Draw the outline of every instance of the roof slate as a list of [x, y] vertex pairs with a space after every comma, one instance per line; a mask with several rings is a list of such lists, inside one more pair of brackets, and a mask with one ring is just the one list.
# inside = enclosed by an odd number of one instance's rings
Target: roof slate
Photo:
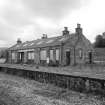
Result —
[[[52, 37], [48, 38], [44, 38], [31, 41], [27, 41], [23, 43], [19, 44], [16, 44], [9, 48], [8, 50], [20, 50], [29, 49], [40, 48], [50, 46], [48, 47], [61, 45], [67, 43], [69, 43], [71, 47], [72, 46], [76, 45], [76, 42], [78, 42], [78, 35], [75, 33], [71, 33], [73, 34], [62, 36]], [[83, 35], [81, 35], [82, 41], [83, 41], [85, 46], [87, 47], [85, 48], [93, 49], [92, 45], [88, 39]]]
[[82, 36], [82, 40], [84, 43], [86, 47], [87, 48], [93, 50], [94, 50], [92, 45], [88, 39], [83, 35]]
[[77, 40], [77, 35], [73, 34], [69, 34], [71, 35], [64, 36], [50, 37], [52, 38], [39, 39], [31, 41], [27, 41], [23, 43], [18, 45], [19, 44], [16, 44], [9, 48], [9, 50], [15, 50], [22, 49], [26, 49], [27, 47], [27, 49], [40, 47], [41, 49], [41, 47], [54, 46], [61, 45], [62, 43], [66, 43], [69, 39], [69, 43], [70, 41], [71, 45], [74, 45]]

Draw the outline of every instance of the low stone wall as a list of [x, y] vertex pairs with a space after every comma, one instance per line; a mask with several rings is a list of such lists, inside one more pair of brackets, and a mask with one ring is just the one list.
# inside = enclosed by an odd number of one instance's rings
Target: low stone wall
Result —
[[21, 76], [25, 78], [29, 78], [43, 83], [50, 83], [56, 86], [69, 89], [82, 92], [94, 92], [98, 93], [103, 94], [105, 93], [104, 90], [105, 92], [105, 81], [103, 80], [94, 79], [83, 77], [64, 75], [51, 73], [36, 71], [29, 71], [14, 69], [4, 68], [6, 67], [2, 68], [4, 67], [0, 68], [0, 70], [4, 72], [9, 74]]

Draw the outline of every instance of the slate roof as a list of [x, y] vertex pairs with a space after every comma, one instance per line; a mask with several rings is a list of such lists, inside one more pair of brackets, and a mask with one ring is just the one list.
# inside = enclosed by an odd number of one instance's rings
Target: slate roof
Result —
[[26, 49], [36, 48], [41, 47], [39, 48], [49, 46], [53, 46], [62, 45], [60, 44], [65, 43], [69, 40], [71, 45], [74, 45], [78, 38], [76, 34], [69, 34], [71, 35], [64, 36], [50, 37], [52, 38], [39, 39], [31, 41], [27, 41], [21, 44], [16, 44], [9, 48], [9, 50], [16, 50], [21, 49], [25, 49], [28, 48]]
[[90, 41], [83, 35], [82, 36], [82, 40], [84, 43], [87, 49], [89, 49], [94, 50], [94, 49]]
[[[69, 42], [71, 46], [74, 46], [78, 40], [78, 35], [75, 33], [73, 33], [68, 35], [62, 36], [60, 36], [47, 38], [41, 39], [43, 38], [31, 41], [27, 41], [23, 43], [19, 44], [16, 44], [9, 48], [8, 50], [20, 50], [29, 49], [40, 48], [49, 46], [53, 46], [62, 45], [63, 42], [63, 44]], [[91, 44], [89, 40], [83, 35], [81, 35], [82, 41], [83, 41], [85, 46], [87, 47], [85, 48], [92, 49], [93, 49]]]

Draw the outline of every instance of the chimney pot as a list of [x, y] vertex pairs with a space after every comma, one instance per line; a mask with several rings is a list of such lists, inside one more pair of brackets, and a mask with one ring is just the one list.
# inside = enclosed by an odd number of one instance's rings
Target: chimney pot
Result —
[[43, 34], [42, 39], [46, 39], [47, 38], [47, 34]]
[[62, 32], [64, 37], [64, 35], [69, 35], [68, 27], [64, 27], [64, 31]]
[[21, 44], [22, 42], [20, 38], [17, 39], [17, 44]]
[[78, 22], [77, 27], [75, 30], [77, 34], [82, 34], [82, 32], [81, 23], [80, 25]]
[[68, 27], [64, 27], [64, 30], [67, 31], [68, 31]]
[[77, 28], [81, 28], [81, 24], [77, 23]]

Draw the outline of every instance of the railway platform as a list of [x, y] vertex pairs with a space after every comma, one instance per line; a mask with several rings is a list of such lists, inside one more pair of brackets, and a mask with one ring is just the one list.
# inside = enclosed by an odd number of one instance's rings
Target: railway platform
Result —
[[90, 65], [84, 65], [70, 66], [60, 67], [62, 66], [58, 67], [40, 66], [36, 65], [20, 64], [13, 64], [3, 63], [5, 64], [0, 64], [0, 67], [7, 68], [22, 70], [35, 71], [43, 72], [52, 73], [64, 75], [73, 76], [80, 77], [89, 78], [96, 79], [105, 80], [105, 66], [103, 65], [94, 65], [96, 64]]

